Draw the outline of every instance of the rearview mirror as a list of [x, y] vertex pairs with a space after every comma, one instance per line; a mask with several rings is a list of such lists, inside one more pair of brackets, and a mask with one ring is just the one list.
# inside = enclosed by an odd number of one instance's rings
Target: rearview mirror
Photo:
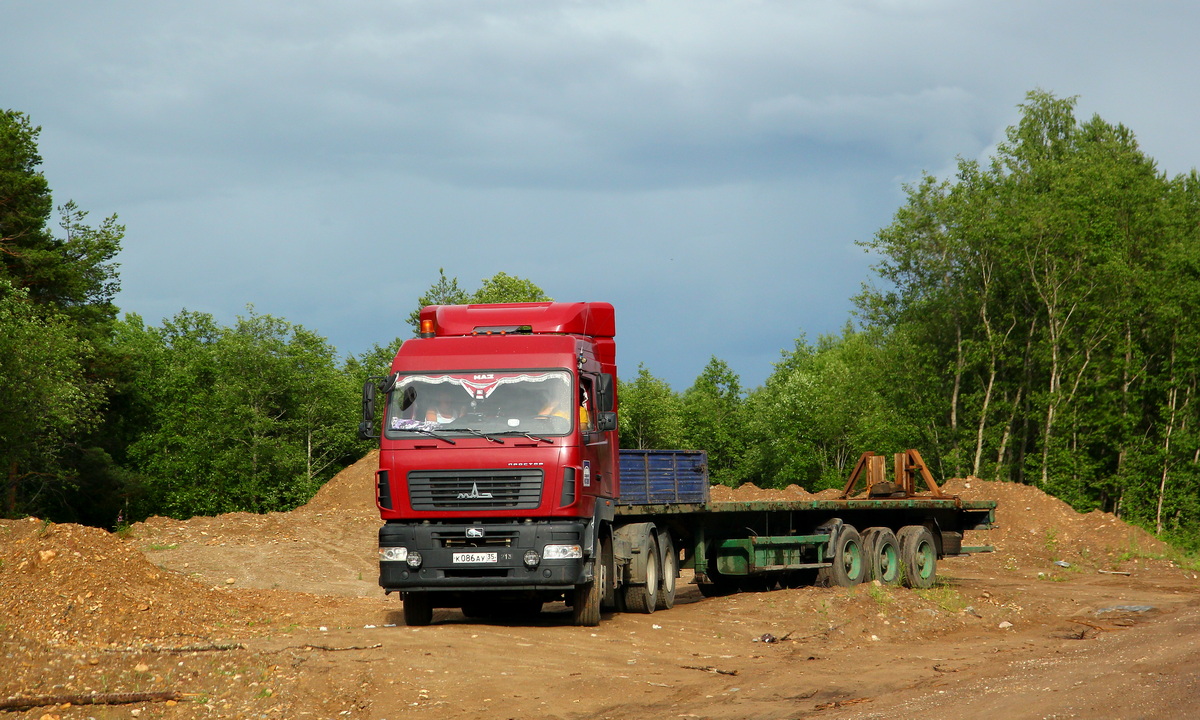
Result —
[[610, 412], [615, 410], [614, 376], [609, 373], [603, 373], [599, 375], [597, 385], [597, 400], [599, 411], [604, 412]]
[[611, 431], [616, 430], [618, 425], [617, 418], [617, 413], [612, 411], [602, 411], [597, 414], [597, 429], [600, 431]]

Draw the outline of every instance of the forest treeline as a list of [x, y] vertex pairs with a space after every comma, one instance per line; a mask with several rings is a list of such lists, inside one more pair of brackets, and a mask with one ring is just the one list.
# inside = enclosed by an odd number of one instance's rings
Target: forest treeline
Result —
[[1131, 130], [1096, 117], [1081, 122], [1075, 115], [1075, 101], [1036, 90], [1028, 95], [1017, 122], [987, 162], [960, 159], [953, 179], [927, 176], [905, 188], [907, 198], [889, 225], [861, 244], [877, 258], [876, 276], [855, 299], [859, 325], [810, 345], [803, 337], [782, 357], [763, 386], [743, 394], [729, 368], [715, 357], [694, 385], [678, 396], [643, 368], [625, 393], [647, 400], [624, 406], [625, 441], [647, 446], [682, 444], [718, 450], [711, 462], [715, 478], [732, 485], [750, 481], [775, 487], [796, 483], [811, 489], [841, 485], [862, 449], [885, 453], [918, 447], [937, 474], [1031, 483], [1083, 510], [1103, 509], [1191, 547], [1200, 544], [1200, 360], [1200, 179], [1195, 172], [1169, 178], [1141, 151]]
[[[910, 186], [891, 223], [862, 244], [877, 262], [856, 301], [856, 323], [836, 335], [796, 339], [761, 387], [746, 388], [725, 362], [713, 356], [690, 387], [677, 392], [643, 366], [624, 369], [619, 384], [623, 446], [707, 449], [714, 481], [775, 487], [798, 484], [810, 490], [841, 485], [862, 450], [886, 453], [918, 447], [939, 476], [972, 476], [1034, 484], [1083, 510], [1106, 509], [1184, 545], [1200, 545], [1200, 368], [1191, 351], [1200, 344], [1200, 180], [1195, 172], [1169, 178], [1140, 149], [1131, 130], [1097, 118], [1078, 120], [1075, 100], [1039, 91], [1028, 93], [1017, 122], [987, 161], [960, 159], [952, 179], [926, 175]], [[7, 474], [3, 512], [107, 525], [156, 513], [181, 517], [237, 510], [285, 510], [304, 502], [333, 474], [368, 450], [354, 435], [364, 377], [383, 371], [401, 339], [345, 359], [317, 333], [250, 309], [230, 328], [188, 310], [149, 328], [134, 314], [118, 319], [116, 257], [123, 229], [112, 216], [94, 228], [71, 202], [54, 211], [36, 150], [37, 128], [20, 112], [0, 116], [0, 456]], [[533, 282], [499, 273], [470, 293], [442, 272], [413, 308], [432, 303], [548, 300]]]

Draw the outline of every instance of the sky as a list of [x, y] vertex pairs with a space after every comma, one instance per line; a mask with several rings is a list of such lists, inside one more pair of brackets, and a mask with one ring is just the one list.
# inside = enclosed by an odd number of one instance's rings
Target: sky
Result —
[[616, 307], [620, 376], [631, 380], [641, 365], [682, 392], [715, 356], [734, 369], [746, 389], [761, 385], [796, 339], [839, 333], [853, 317], [853, 298], [872, 277], [873, 258], [859, 245], [887, 225], [923, 171], [950, 178], [958, 158], [989, 158], [1032, 89], [1078, 97], [1077, 116], [1124, 124], [1168, 176], [1200, 167], [1199, 4], [1190, 2], [855, 0], [598, 0], [567, 2], [504, 0], [208, 0], [202, 4], [133, 0], [3, 0], [0, 4], [0, 107], [26, 113], [41, 129], [42, 168], [58, 204], [74, 199], [95, 226], [114, 212], [124, 226], [117, 305], [153, 326], [187, 308], [231, 325], [249, 306], [326, 336], [344, 357], [411, 334], [405, 320], [442, 269], [470, 292], [499, 271], [531, 280], [556, 300], [609, 301]]

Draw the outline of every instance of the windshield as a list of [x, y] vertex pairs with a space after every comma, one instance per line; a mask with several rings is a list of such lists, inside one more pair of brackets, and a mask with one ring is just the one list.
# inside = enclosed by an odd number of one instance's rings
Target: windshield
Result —
[[388, 437], [400, 437], [407, 433], [532, 433], [538, 435], [560, 435], [568, 433], [572, 426], [571, 376], [567, 370], [517, 370], [399, 375], [389, 395], [386, 429]]

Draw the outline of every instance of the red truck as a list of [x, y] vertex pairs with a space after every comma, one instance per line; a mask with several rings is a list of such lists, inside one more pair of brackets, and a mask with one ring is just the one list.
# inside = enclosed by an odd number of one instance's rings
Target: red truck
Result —
[[379, 531], [380, 584], [387, 593], [401, 592], [406, 624], [429, 625], [435, 608], [459, 608], [468, 616], [540, 611], [543, 603], [565, 600], [577, 625], [597, 625], [605, 609], [647, 612], [672, 607], [680, 568], [689, 568], [704, 595], [819, 580], [846, 586], [871, 578], [925, 587], [934, 583], [937, 559], [990, 548], [962, 546], [963, 532], [990, 527], [995, 503], [969, 502], [939, 494], [916, 497], [912, 484], [875, 483], [867, 498], [784, 502], [711, 503], [703, 453], [680, 451], [619, 451], [615, 313], [611, 304], [551, 302], [427, 307], [421, 310], [419, 336], [401, 344], [388, 376], [369, 378], [364, 386], [360, 436], [380, 439], [376, 500], [383, 524]]

